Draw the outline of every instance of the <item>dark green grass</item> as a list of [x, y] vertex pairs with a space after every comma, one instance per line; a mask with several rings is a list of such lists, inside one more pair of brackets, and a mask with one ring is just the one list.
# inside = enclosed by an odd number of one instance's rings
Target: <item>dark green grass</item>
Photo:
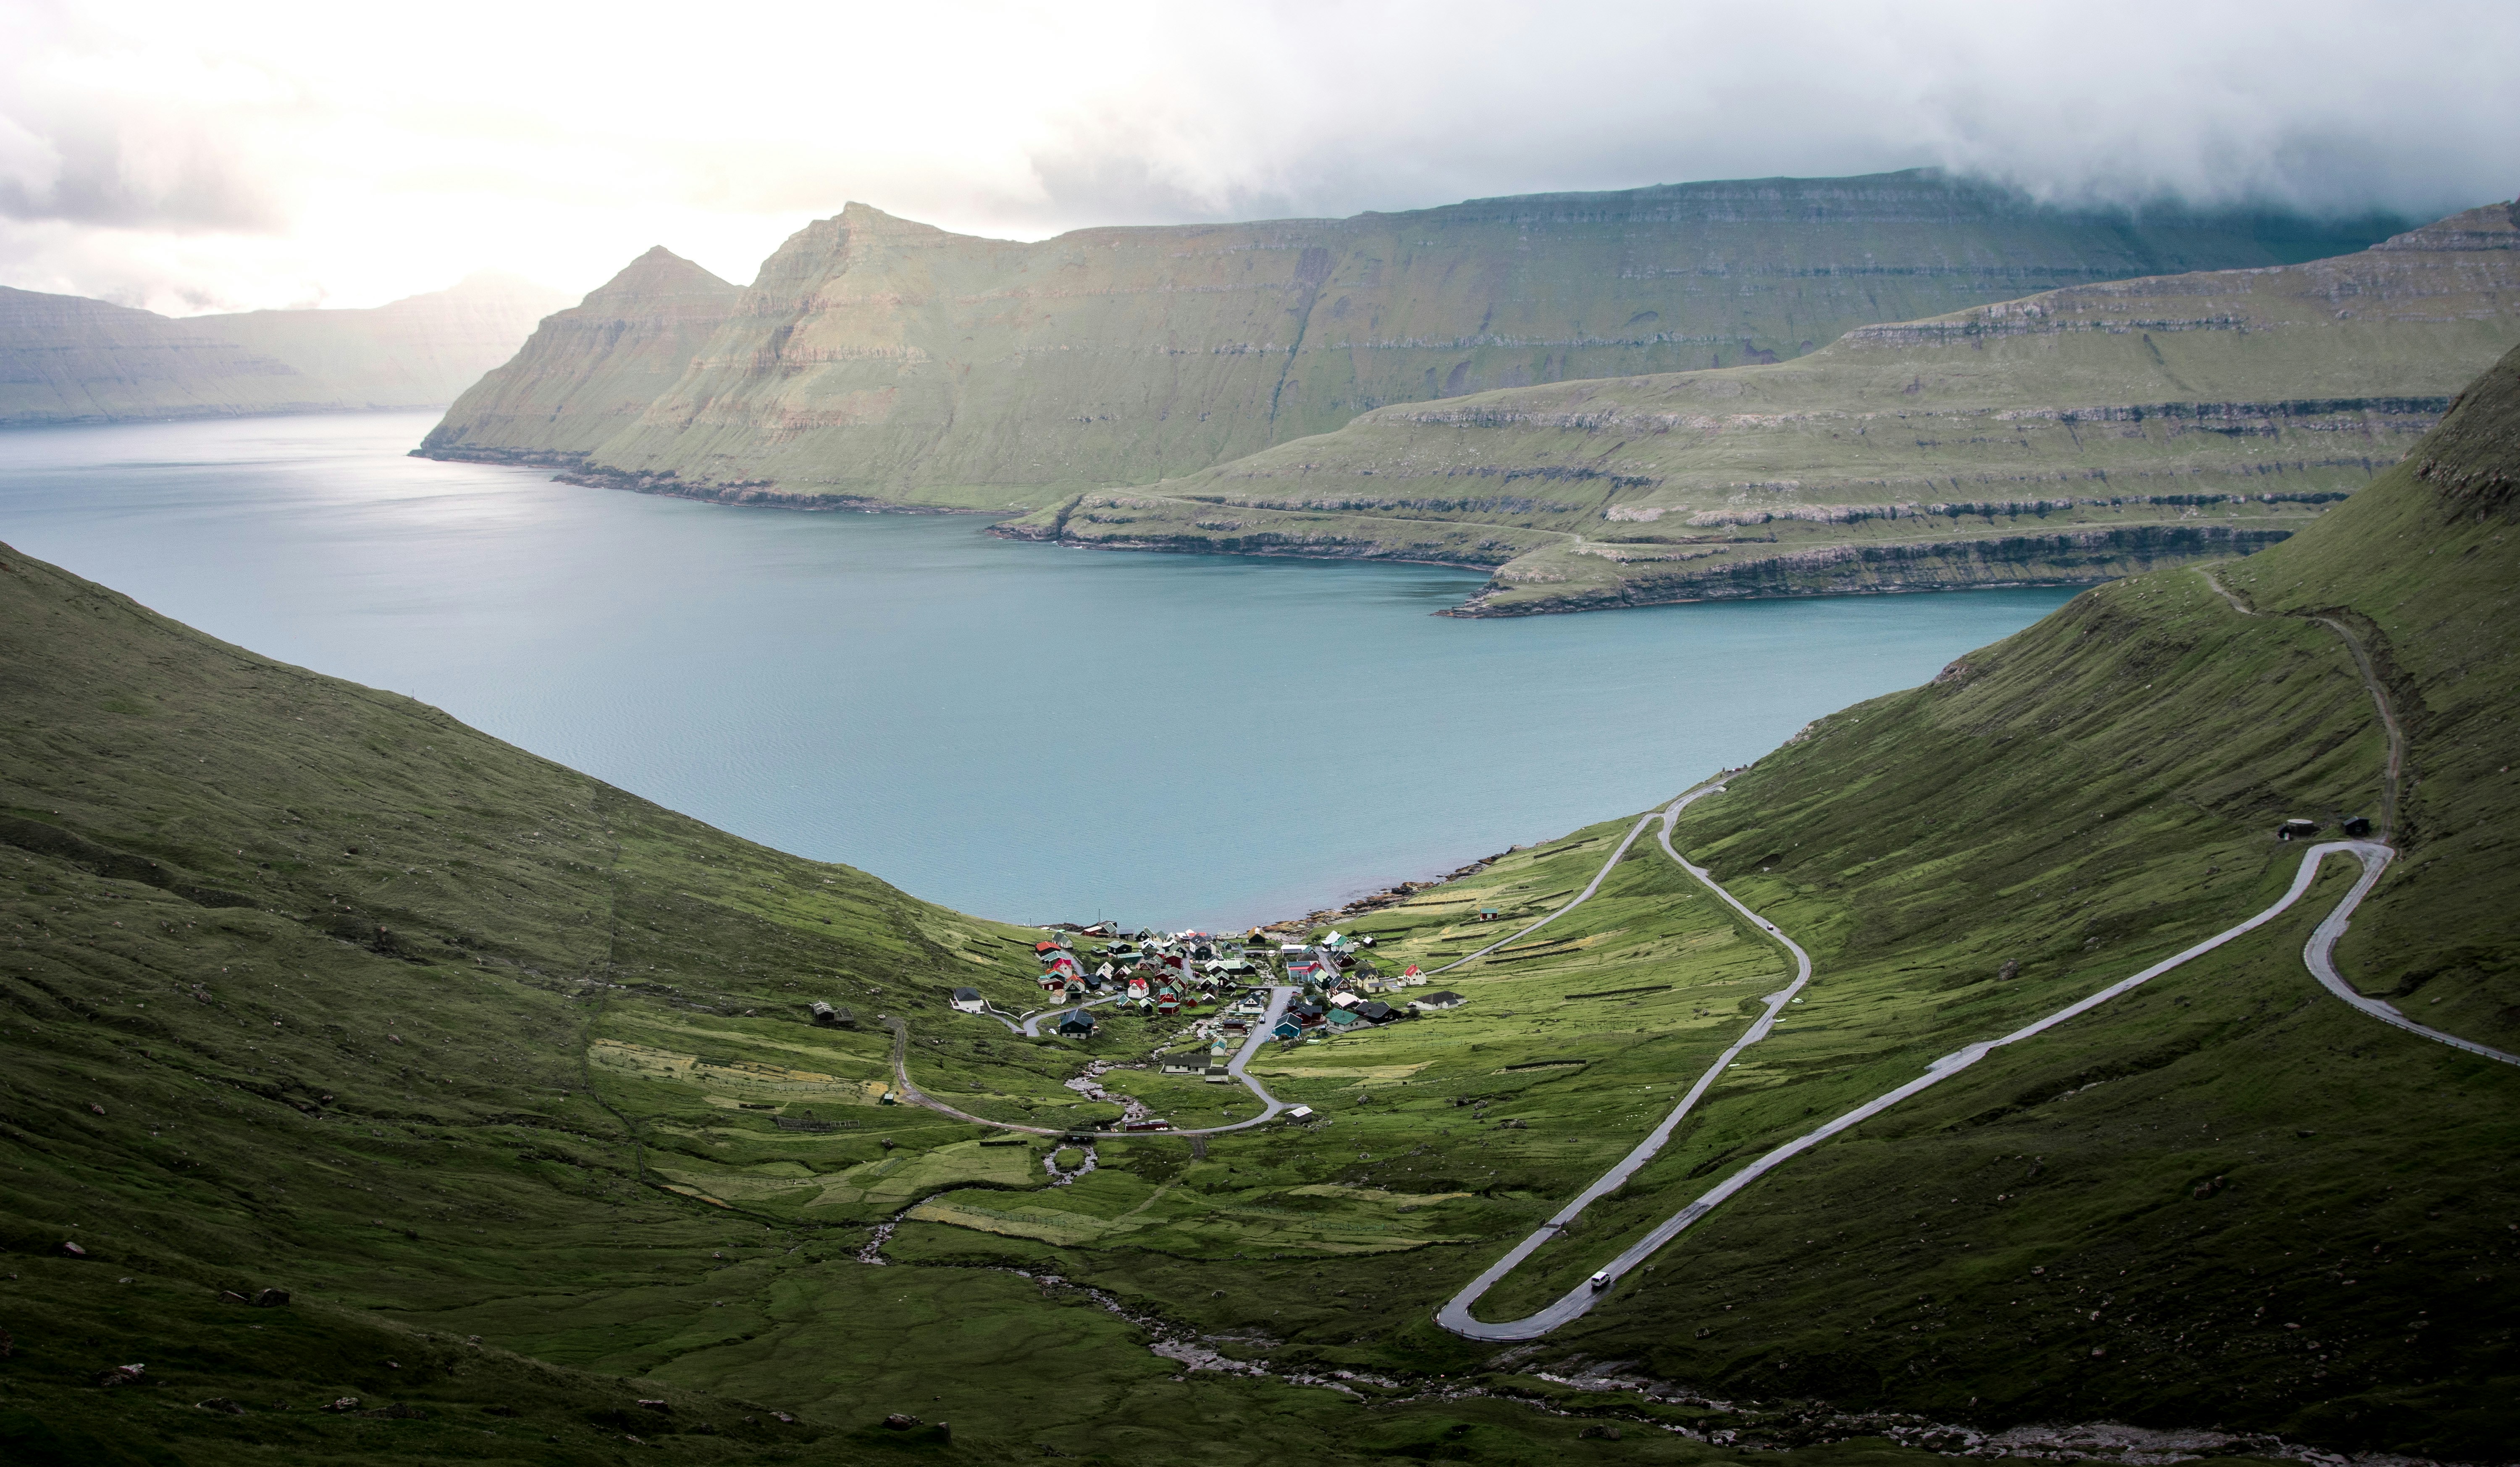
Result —
[[[1646, 1422], [1792, 1445], [1870, 1428], [1837, 1412], [1907, 1411], [1980, 1424], [2105, 1418], [2280, 1431], [2326, 1445], [2486, 1458], [2512, 1437], [2515, 1076], [2363, 1019], [2316, 989], [2297, 955], [2348, 877], [2335, 868], [2284, 921], [1977, 1068], [1791, 1163], [1699, 1223], [1576, 1327], [1507, 1353], [1437, 1331], [1433, 1308], [1633, 1145], [1791, 968], [1643, 838], [1584, 908], [1433, 983], [1470, 996], [1466, 1008], [1259, 1055], [1251, 1069], [1315, 1117], [1212, 1138], [1104, 1137], [1094, 1175], [1052, 1188], [1039, 1145], [982, 1147], [988, 1128], [877, 1100], [890, 1082], [890, 1016], [907, 1018], [917, 1083], [981, 1115], [1059, 1127], [1110, 1114], [1061, 1086], [1089, 1056], [1139, 1061], [1180, 1026], [1114, 1024], [1090, 1044], [1023, 1040], [941, 1006], [953, 985], [1031, 1002], [1029, 935], [922, 905], [863, 874], [754, 848], [463, 730], [429, 710], [223, 648], [49, 568], [5, 556], [0, 625], [15, 700], [1, 726], [0, 1268], [0, 1440], [30, 1460], [598, 1460], [637, 1436], [697, 1460], [1013, 1459], [1052, 1449], [1113, 1462], [1726, 1456]], [[1682, 818], [1681, 846], [1813, 951], [1817, 981], [1648, 1169], [1488, 1297], [1489, 1318], [1542, 1303], [1764, 1148], [2264, 908], [2299, 860], [2268, 834], [2279, 818], [2375, 812], [2384, 754], [2363, 685], [2334, 632], [2284, 611], [2332, 609], [2366, 635], [2415, 735], [2396, 871], [2341, 950], [2350, 972], [2439, 1025], [2508, 1043], [2506, 507], [2458, 500], [2400, 469], [2281, 549], [2224, 572], [2270, 614], [2240, 615], [2192, 571], [2113, 584], [1920, 688], [1826, 718]], [[1623, 818], [1529, 850], [1362, 920], [1386, 969], [1473, 952], [1580, 890], [1634, 822]], [[1276, 1371], [1362, 1371], [1361, 1396], [1183, 1370], [1053, 1273]], [[1573, 1393], [1527, 1372], [1617, 1360], [1738, 1408]], [[1123, 1069], [1105, 1080], [1190, 1121], [1249, 1113], [1247, 1091]], [[317, 1412], [338, 1395], [421, 1405], [425, 1420]], [[955, 1423], [951, 1443], [876, 1427], [893, 1409]], [[137, 1360], [159, 1385], [101, 1389], [97, 1372]], [[296, 1296], [286, 1311], [216, 1303], [271, 1284]], [[808, 998], [847, 1004], [858, 1028], [809, 1025]], [[1575, 1432], [1605, 1409], [1632, 1427], [1616, 1445]], [[1906, 1450], [1848, 1442], [1811, 1455], [1859, 1462]], [[869, 1267], [870, 1227], [910, 1215]]]
[[[615, 1461], [636, 1447], [698, 1461], [1038, 1460], [1044, 1445], [1102, 1462], [1356, 1460], [1476, 1439], [1483, 1453], [1606, 1454], [1571, 1421], [1502, 1402], [1367, 1408], [1330, 1391], [1182, 1373], [1122, 1318], [982, 1267], [1038, 1244], [913, 1223], [889, 1267], [857, 1263], [869, 1222], [983, 1173], [1040, 1186], [1035, 1152], [975, 1147], [984, 1129], [843, 1090], [889, 1074], [881, 1013], [911, 1016], [922, 1084], [973, 1084], [1026, 1116], [1102, 1114], [1058, 1086], [1090, 1053], [1142, 1054], [1152, 1037], [1118, 1033], [1090, 1046], [1020, 1040], [942, 1008], [945, 990], [972, 982], [1010, 1007], [1030, 1000], [1029, 934], [921, 904], [863, 874], [756, 848], [487, 739], [416, 703], [286, 668], [190, 633], [48, 566], [0, 552], [0, 639], [12, 696], [0, 728], [0, 1442], [13, 1462]], [[798, 1176], [814, 1186], [889, 1165], [900, 1193], [822, 1208], [757, 1191], [722, 1207], [699, 1199], [729, 1178]], [[1114, 1179], [1234, 1167], [1162, 1139], [1106, 1143]], [[892, 1409], [954, 1422], [952, 1442], [877, 1426]], [[1619, 1453], [1689, 1461], [1732, 1454], [1656, 1437]], [[318, 1409], [342, 1396], [427, 1413], [386, 1418]], [[858, 1030], [807, 1024], [810, 998], [854, 1009]], [[292, 1304], [258, 1310], [217, 1296], [277, 1286]], [[1196, 1208], [1164, 1222], [1172, 1235], [1214, 1238]], [[145, 1363], [145, 1385], [99, 1388], [100, 1371]], [[1296, 1181], [1337, 1181], [1344, 1168], [1323, 1162]], [[609, 1062], [635, 1049], [662, 1069]]]

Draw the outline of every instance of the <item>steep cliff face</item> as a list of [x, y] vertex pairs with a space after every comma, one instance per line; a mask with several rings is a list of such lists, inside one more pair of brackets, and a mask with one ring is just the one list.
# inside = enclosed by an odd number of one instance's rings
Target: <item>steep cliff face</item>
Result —
[[512, 359], [489, 371], [456, 399], [443, 422], [424, 440], [423, 452], [437, 457], [572, 465], [637, 418], [649, 404], [673, 386], [700, 347], [728, 319], [742, 289], [658, 245], [648, 251], [577, 305], [547, 316]]
[[270, 311], [173, 319], [90, 299], [0, 288], [0, 425], [390, 407], [428, 407], [446, 402], [517, 348], [540, 315], [565, 302], [556, 291], [514, 277], [482, 273], [447, 290], [417, 295], [372, 309]]
[[[2399, 225], [2368, 219], [2325, 226], [2270, 214], [2077, 212], [2041, 207], [2007, 191], [1921, 170], [1862, 179], [1750, 181], [1483, 200], [1409, 213], [1215, 226], [1096, 229], [1025, 244], [959, 237], [857, 204], [793, 236], [637, 423], [585, 449], [585, 471], [608, 481], [729, 497], [824, 495], [991, 508], [1043, 502], [1058, 489], [1159, 480], [1335, 426], [1374, 407], [1534, 383], [1780, 360], [1809, 352], [1858, 324], [1928, 316], [2057, 286], [2182, 270], [2275, 264], [2363, 246]], [[540, 452], [562, 427], [527, 429], [459, 410], [431, 443]], [[577, 366], [556, 358], [526, 369], [569, 381]]]
[[2498, 203], [2331, 260], [2079, 286], [1921, 321], [1865, 326], [1792, 363], [1541, 386], [1372, 412], [1343, 428], [1149, 488], [1088, 493], [1006, 526], [1009, 533], [1085, 545], [1451, 560], [1499, 568], [1474, 609], [1494, 614], [1740, 596], [1904, 589], [2008, 581], [2089, 582], [2193, 556], [2240, 554], [2281, 537], [2398, 460], [2436, 420], [2456, 388], [2520, 339], [2520, 228]]

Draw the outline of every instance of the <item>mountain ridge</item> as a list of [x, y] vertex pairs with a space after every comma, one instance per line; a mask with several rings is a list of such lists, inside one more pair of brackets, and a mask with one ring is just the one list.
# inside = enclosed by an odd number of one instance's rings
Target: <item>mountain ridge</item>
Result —
[[2082, 584], [2199, 556], [2243, 553], [2279, 539], [2384, 468], [2428, 430], [2456, 391], [2520, 336], [2520, 229], [2498, 203], [2406, 232], [2360, 253], [2297, 264], [2083, 285], [1919, 321], [1862, 325], [1811, 355], [1777, 364], [1544, 385], [1374, 410], [1343, 427], [1164, 483], [1085, 494], [997, 526], [998, 533], [1091, 547], [1424, 559], [1490, 568], [1495, 577], [1463, 611], [1512, 615], [1741, 596], [1806, 595], [2029, 582]]
[[792, 235], [638, 420], [605, 434], [566, 416], [591, 359], [564, 333], [530, 342], [503, 372], [500, 411], [450, 410], [423, 453], [560, 463], [588, 482], [741, 502], [999, 510], [1037, 503], [1059, 486], [1151, 481], [1337, 425], [1381, 403], [1453, 397], [1484, 387], [1796, 356], [1864, 322], [1926, 315], [2068, 281], [2111, 279], [2198, 264], [2268, 264], [2365, 243], [2401, 221], [2314, 222], [2265, 211], [2065, 210], [1991, 185], [1913, 170], [1854, 180], [1772, 180], [1484, 201], [1343, 219], [1083, 229], [1030, 244], [955, 235], [856, 203]]
[[565, 303], [562, 294], [515, 276], [481, 271], [446, 289], [416, 294], [374, 308], [275, 310], [172, 318], [84, 297], [0, 288], [0, 425], [102, 422], [153, 419], [436, 406], [450, 401], [512, 351], [543, 314]]

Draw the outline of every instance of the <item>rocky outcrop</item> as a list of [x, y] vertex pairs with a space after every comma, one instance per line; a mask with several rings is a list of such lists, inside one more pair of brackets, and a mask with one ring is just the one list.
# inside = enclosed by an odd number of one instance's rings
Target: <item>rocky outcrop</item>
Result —
[[518, 348], [542, 313], [565, 302], [563, 296], [513, 277], [480, 274], [451, 289], [362, 310], [289, 310], [173, 319], [91, 299], [0, 288], [0, 424], [51, 423], [348, 409], [432, 407], [445, 403]]
[[[2184, 269], [2270, 265], [2370, 244], [2399, 221], [2320, 225], [2255, 214], [2060, 211], [2001, 188], [1921, 170], [1861, 179], [1746, 181], [1479, 200], [1419, 212], [1246, 224], [1085, 230], [1035, 244], [960, 237], [856, 203], [786, 241], [706, 339], [554, 331], [450, 413], [427, 452], [539, 456], [586, 470], [981, 510], [1043, 505], [1078, 491], [1179, 475], [1338, 426], [1372, 408], [1519, 385], [1791, 359], [1865, 322], [1924, 317], [2052, 287]], [[655, 381], [678, 349], [681, 373], [631, 417], [628, 383], [598, 385], [613, 358], [635, 346]]]
[[2294, 534], [2291, 527], [2207, 523], [2081, 527], [2048, 534], [2002, 534], [1900, 544], [1838, 544], [1776, 554], [1735, 554], [1680, 568], [1652, 565], [1611, 583], [1500, 599], [1508, 583], [1499, 581], [1446, 615], [1481, 617], [1732, 600], [1909, 593], [1969, 588], [2092, 585], [2191, 560], [2245, 556]]

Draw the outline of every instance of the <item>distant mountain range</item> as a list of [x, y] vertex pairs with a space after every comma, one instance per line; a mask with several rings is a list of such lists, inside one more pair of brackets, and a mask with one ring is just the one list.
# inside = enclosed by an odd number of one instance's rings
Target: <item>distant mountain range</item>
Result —
[[1006, 534], [1105, 548], [1398, 558], [1494, 567], [1496, 577], [1465, 610], [1500, 615], [1724, 598], [1924, 589], [1981, 583], [2092, 583], [2189, 557], [2243, 554], [2285, 537], [2401, 458], [2439, 418], [2452, 393], [2520, 340], [2520, 231], [2512, 204], [2467, 211], [2350, 255], [2311, 262], [2085, 285], [1913, 322], [1861, 326], [1794, 362], [1515, 388], [1374, 411], [1339, 429], [1146, 488], [1083, 493], [1004, 526]]
[[446, 290], [416, 295], [371, 309], [274, 310], [177, 319], [83, 297], [0, 288], [0, 426], [348, 409], [435, 407], [449, 402], [486, 372], [513, 354], [542, 316], [568, 303], [565, 295], [516, 277], [483, 272]]
[[1349, 219], [1083, 230], [1032, 244], [958, 236], [855, 204], [793, 235], [742, 289], [658, 249], [537, 332], [521, 352], [460, 398], [422, 449], [433, 457], [551, 464], [593, 482], [737, 501], [1001, 509], [1048, 506], [1079, 491], [1178, 477], [1345, 423], [1375, 408], [1558, 381], [1783, 361], [1810, 352], [1861, 325], [1930, 317], [2055, 288], [2180, 272], [2273, 266], [2357, 250], [2408, 226], [2395, 217], [2322, 221], [2264, 210], [2064, 210], [1988, 183], [1914, 170], [1861, 178], [1697, 183], [1610, 193], [1535, 195]]

